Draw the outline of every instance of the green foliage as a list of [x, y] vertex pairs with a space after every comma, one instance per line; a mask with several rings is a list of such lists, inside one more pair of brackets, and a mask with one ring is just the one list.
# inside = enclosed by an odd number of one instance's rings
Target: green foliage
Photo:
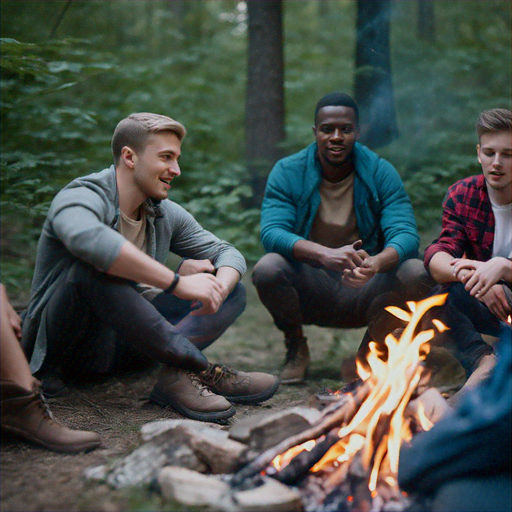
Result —
[[[259, 237], [259, 211], [246, 209], [244, 205], [250, 193], [244, 156], [244, 114], [246, 75], [247, 19], [243, 2], [228, 0], [202, 1], [73, 1], [50, 42], [48, 38], [67, 1], [43, 2], [2, 0], [1, 80], [2, 136], [1, 176], [2, 240], [2, 277], [26, 291], [37, 239], [47, 206], [55, 192], [74, 177], [98, 171], [111, 164], [110, 137], [118, 121], [133, 111], [151, 111], [168, 114], [184, 123], [188, 129], [181, 160], [182, 174], [170, 197], [189, 209], [202, 225], [239, 247], [252, 262], [262, 253]], [[510, 107], [510, 8], [506, 0], [434, 1], [437, 34], [434, 44], [419, 40], [416, 32], [417, 2], [398, 0], [393, 2], [392, 37], [392, 71], [400, 138], [378, 152], [397, 167], [411, 196], [421, 230], [439, 223], [442, 199], [449, 184], [478, 170], [474, 156], [475, 136], [472, 129], [479, 111], [497, 106]], [[287, 139], [282, 149], [289, 154], [312, 141], [313, 108], [320, 95], [333, 90], [353, 92], [355, 43], [356, 1], [284, 1], [286, 124]]]

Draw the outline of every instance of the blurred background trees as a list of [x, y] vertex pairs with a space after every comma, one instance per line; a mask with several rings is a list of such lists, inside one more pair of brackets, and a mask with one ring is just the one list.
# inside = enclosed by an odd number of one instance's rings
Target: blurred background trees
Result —
[[[474, 123], [479, 112], [489, 107], [511, 107], [511, 16], [509, 0], [389, 0], [378, 2], [363, 0], [252, 0], [245, 2], [226, 0], [183, 0], [53, 1], [1, 0], [1, 163], [2, 255], [1, 278], [20, 297], [27, 297], [37, 240], [47, 206], [57, 190], [74, 177], [98, 171], [111, 164], [110, 138], [117, 121], [134, 111], [151, 111], [168, 114], [186, 124], [189, 133], [183, 145], [182, 175], [170, 198], [184, 204], [202, 224], [236, 245], [253, 262], [261, 253], [258, 222], [261, 190], [275, 160], [312, 142], [313, 111], [317, 99], [328, 91], [341, 90], [389, 110], [380, 126], [389, 131], [386, 143], [366, 141], [397, 167], [412, 198], [425, 247], [439, 226], [442, 199], [449, 183], [476, 171]], [[386, 40], [376, 40], [383, 31], [362, 30], [361, 20], [366, 16], [366, 22], [384, 23], [390, 29]], [[386, 96], [377, 97], [376, 77], [385, 78]], [[366, 94], [359, 80], [372, 76]], [[384, 9], [383, 18], [374, 13]]]

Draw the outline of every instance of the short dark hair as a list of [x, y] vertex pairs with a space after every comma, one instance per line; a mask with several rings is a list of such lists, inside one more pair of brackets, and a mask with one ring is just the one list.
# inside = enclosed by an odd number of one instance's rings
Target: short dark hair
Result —
[[115, 166], [119, 164], [122, 148], [129, 145], [134, 151], [139, 152], [143, 150], [150, 135], [156, 133], [168, 131], [175, 134], [181, 142], [186, 134], [186, 129], [182, 124], [167, 116], [150, 113], [134, 113], [119, 122], [114, 132], [111, 145]]
[[315, 110], [314, 119], [314, 123], [316, 127], [317, 115], [320, 109], [327, 106], [345, 106], [353, 109], [355, 114], [356, 124], [358, 124], [359, 120], [359, 111], [358, 106], [354, 99], [346, 93], [336, 92], [332, 92], [323, 96], [317, 103]]
[[496, 108], [484, 111], [480, 114], [476, 125], [476, 129], [479, 142], [483, 134], [512, 131], [512, 111], [507, 109], [500, 108]]

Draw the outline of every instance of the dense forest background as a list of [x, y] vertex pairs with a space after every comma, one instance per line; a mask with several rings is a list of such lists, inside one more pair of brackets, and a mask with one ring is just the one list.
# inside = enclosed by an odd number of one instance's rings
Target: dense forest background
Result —
[[[312, 117], [316, 100], [329, 91], [340, 90], [359, 96], [355, 85], [368, 69], [356, 59], [361, 0], [284, 0], [278, 3], [282, 37], [273, 39], [283, 57], [282, 108], [284, 133], [274, 154], [258, 169], [252, 137], [264, 142], [272, 134], [260, 128], [250, 135], [247, 112], [259, 107], [248, 100], [251, 71], [266, 61], [265, 46], [255, 44], [249, 52], [250, 3], [226, 0], [44, 1], [1, 1], [1, 172], [2, 254], [1, 279], [20, 300], [28, 297], [37, 240], [46, 210], [54, 194], [72, 178], [101, 170], [111, 164], [110, 137], [118, 121], [134, 111], [151, 111], [169, 115], [183, 122], [189, 131], [183, 146], [182, 175], [170, 197], [187, 207], [205, 227], [235, 244], [252, 262], [263, 252], [259, 240], [257, 187], [269, 172], [275, 155], [293, 153], [312, 141]], [[377, 149], [398, 168], [413, 202], [424, 248], [439, 225], [441, 202], [447, 186], [459, 178], [479, 171], [475, 156], [474, 124], [479, 111], [495, 107], [511, 108], [511, 9], [509, 0], [393, 0], [389, 3], [389, 58], [392, 95], [397, 132], [391, 142]], [[266, 73], [257, 69], [256, 79]]]

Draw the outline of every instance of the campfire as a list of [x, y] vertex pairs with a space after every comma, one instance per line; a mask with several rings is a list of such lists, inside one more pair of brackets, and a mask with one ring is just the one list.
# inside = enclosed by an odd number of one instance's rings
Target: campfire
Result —
[[[312, 428], [288, 439], [262, 454], [235, 475], [232, 483], [236, 484], [260, 472], [287, 484], [297, 484], [306, 480], [302, 489], [310, 499], [310, 510], [319, 510], [334, 497], [343, 506], [339, 509], [356, 510], [403, 509], [406, 504], [406, 497], [398, 488], [397, 479], [400, 445], [418, 432], [429, 430], [433, 424], [424, 411], [420, 400], [415, 400], [428, 381], [428, 372], [422, 364], [429, 351], [429, 341], [435, 336], [435, 328], [415, 333], [419, 323], [426, 311], [445, 302], [446, 295], [437, 295], [417, 303], [408, 301], [409, 312], [393, 306], [386, 310], [407, 323], [398, 339], [391, 333], [385, 339], [386, 350], [379, 349], [375, 342], [371, 342], [369, 355], [365, 366], [358, 361], [358, 373], [362, 382], [354, 392], [340, 395], [340, 399], [325, 409], [321, 420]], [[439, 333], [447, 329], [439, 320], [432, 320]]]
[[265, 512], [275, 510], [323, 512], [404, 510], [409, 504], [408, 497], [400, 491], [397, 482], [400, 445], [418, 433], [429, 429], [437, 419], [433, 412], [447, 409], [446, 401], [436, 389], [428, 386], [430, 376], [424, 362], [430, 349], [429, 340], [447, 328], [435, 319], [431, 329], [419, 331], [419, 322], [428, 310], [444, 303], [447, 295], [437, 295], [417, 303], [407, 302], [408, 311], [389, 306], [386, 310], [406, 323], [404, 331], [391, 333], [386, 337], [384, 347], [371, 342], [368, 360], [357, 362], [360, 383], [350, 392], [331, 395], [334, 401], [313, 404], [247, 417], [237, 422], [227, 431], [220, 427], [187, 420], [164, 420], [144, 425], [141, 432], [145, 443], [124, 459], [110, 467], [89, 468], [88, 477], [104, 480], [116, 488], [157, 482], [165, 498], [192, 506], [208, 506], [215, 510]]

